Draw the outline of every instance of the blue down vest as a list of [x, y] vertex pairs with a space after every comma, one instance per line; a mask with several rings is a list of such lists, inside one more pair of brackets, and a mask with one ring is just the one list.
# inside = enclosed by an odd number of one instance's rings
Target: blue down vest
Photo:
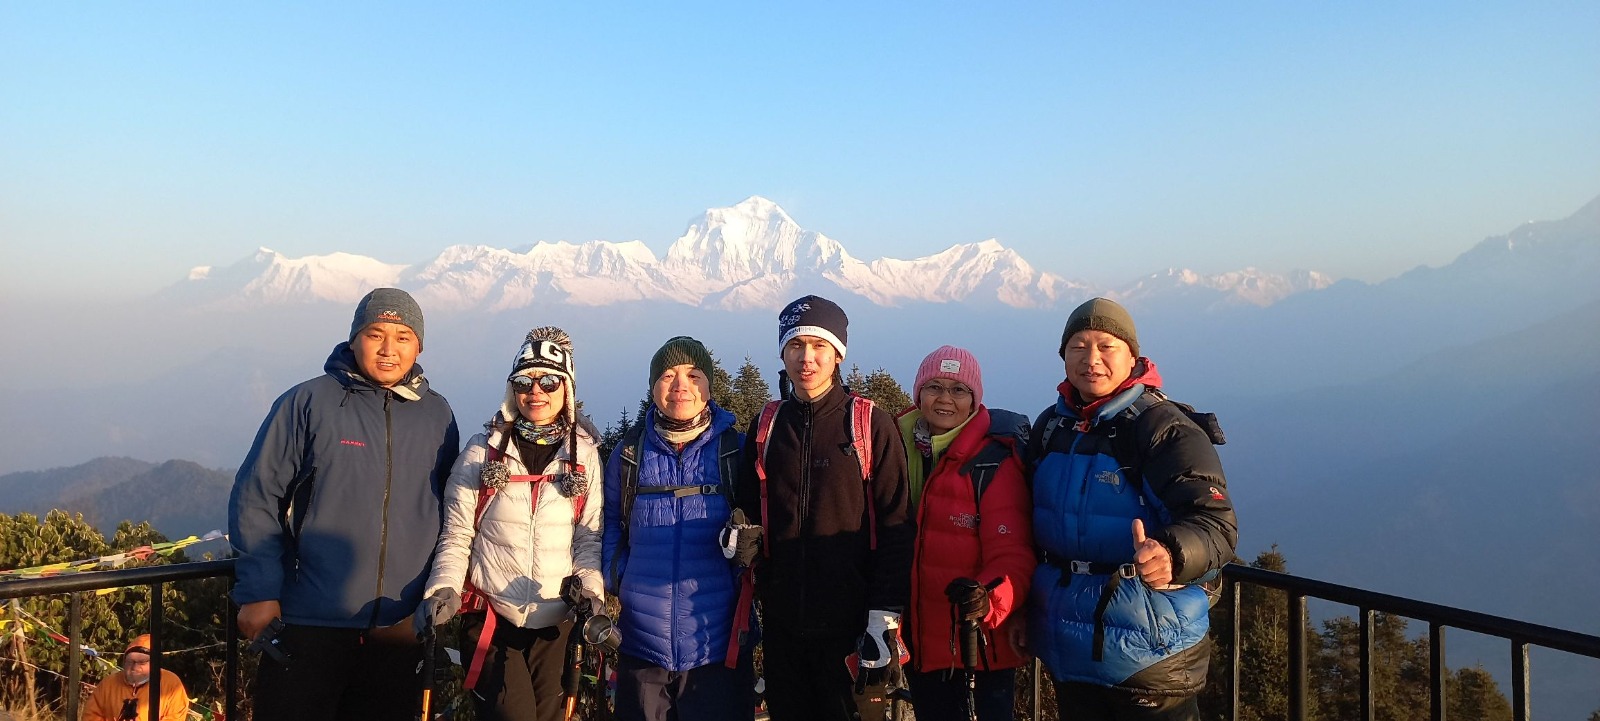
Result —
[[[621, 652], [671, 671], [682, 671], [725, 660], [738, 592], [736, 571], [722, 553], [717, 536], [730, 517], [732, 500], [721, 493], [675, 496], [670, 493], [639, 493], [634, 499], [629, 526], [628, 548], [620, 548], [622, 515], [621, 480], [623, 444], [618, 443], [605, 467], [603, 556], [602, 571], [609, 585], [620, 577], [620, 588], [608, 588], [620, 601]], [[644, 436], [639, 463], [639, 487], [662, 486], [719, 485], [718, 435], [735, 432], [733, 414], [714, 405], [710, 429], [676, 453], [654, 429], [655, 409], [651, 408], [643, 421]]]
[[[1171, 519], [1164, 505], [1144, 480], [1127, 478], [1128, 470], [1114, 456], [1112, 436], [1119, 433], [1147, 437], [1134, 431], [1136, 423], [1169, 422], [1177, 413], [1146, 413], [1131, 417], [1124, 413], [1145, 389], [1141, 384], [1104, 404], [1087, 432], [1075, 431], [1076, 411], [1059, 399], [1053, 410], [1062, 417], [1036, 466], [1033, 487], [1035, 541], [1047, 558], [1035, 570], [1030, 598], [1028, 625], [1030, 648], [1058, 681], [1074, 681], [1162, 695], [1190, 695], [1203, 686], [1209, 604], [1204, 588], [1194, 584], [1170, 591], [1154, 591], [1136, 576], [1117, 578], [1116, 567], [1133, 562], [1132, 519], [1142, 519], [1149, 537], [1160, 537]], [[1102, 624], [1097, 645], [1097, 610], [1108, 587], [1113, 585], [1098, 621]], [[1207, 443], [1204, 452], [1216, 456]]]

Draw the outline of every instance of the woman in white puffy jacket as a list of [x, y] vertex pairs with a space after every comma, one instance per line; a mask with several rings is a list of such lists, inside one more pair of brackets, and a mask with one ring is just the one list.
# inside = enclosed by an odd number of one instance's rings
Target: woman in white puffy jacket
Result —
[[561, 680], [565, 641], [573, 623], [572, 609], [561, 598], [562, 583], [571, 575], [579, 580], [582, 597], [597, 614], [604, 603], [601, 577], [602, 471], [592, 424], [580, 422], [575, 410], [572, 346], [567, 334], [554, 326], [531, 330], [518, 352], [509, 378], [504, 402], [485, 432], [472, 437], [453, 467], [445, 492], [445, 519], [417, 623], [444, 624], [459, 610], [464, 614], [463, 652], [467, 657], [467, 687], [472, 691], [478, 718], [559, 721], [564, 713]]

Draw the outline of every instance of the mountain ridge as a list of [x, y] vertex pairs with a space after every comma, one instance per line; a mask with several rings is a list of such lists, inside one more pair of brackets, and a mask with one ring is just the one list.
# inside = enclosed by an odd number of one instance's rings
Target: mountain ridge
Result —
[[840, 242], [820, 232], [804, 228], [772, 200], [753, 195], [733, 206], [709, 209], [693, 220], [659, 258], [643, 241], [538, 242], [517, 251], [470, 243], [449, 245], [427, 262], [407, 266], [342, 252], [291, 258], [266, 248], [227, 267], [199, 266], [160, 294], [165, 297], [222, 308], [248, 303], [354, 302], [371, 287], [394, 286], [409, 290], [430, 307], [450, 311], [505, 312], [544, 302], [597, 306], [629, 301], [662, 301], [698, 307], [731, 310], [778, 308], [800, 289], [826, 285], [886, 308], [919, 303], [979, 303], [1025, 309], [1052, 309], [1073, 305], [1095, 295], [1129, 299], [1178, 297], [1211, 305], [1269, 305], [1290, 295], [1325, 288], [1335, 280], [1314, 270], [1275, 274], [1251, 268], [1208, 276], [1181, 268], [1144, 277], [1125, 289], [1099, 288], [1039, 269], [995, 238], [959, 244], [922, 257], [858, 259]]

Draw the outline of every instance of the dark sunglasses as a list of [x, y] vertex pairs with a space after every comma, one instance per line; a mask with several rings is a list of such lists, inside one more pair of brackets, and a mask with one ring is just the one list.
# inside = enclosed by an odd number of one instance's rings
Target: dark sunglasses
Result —
[[554, 393], [562, 387], [564, 377], [557, 375], [545, 375], [535, 378], [525, 375], [515, 375], [508, 379], [513, 391], [518, 394], [524, 394], [531, 393], [535, 384], [546, 394]]

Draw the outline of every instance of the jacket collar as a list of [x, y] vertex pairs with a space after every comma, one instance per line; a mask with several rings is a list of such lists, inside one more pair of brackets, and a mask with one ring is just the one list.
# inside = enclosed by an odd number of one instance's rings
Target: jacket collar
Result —
[[428, 390], [428, 383], [420, 364], [414, 364], [409, 373], [398, 383], [387, 389], [378, 385], [361, 373], [356, 363], [353, 352], [348, 341], [336, 345], [325, 362], [324, 372], [335, 378], [348, 392], [391, 391], [399, 398], [412, 401], [419, 400]]

